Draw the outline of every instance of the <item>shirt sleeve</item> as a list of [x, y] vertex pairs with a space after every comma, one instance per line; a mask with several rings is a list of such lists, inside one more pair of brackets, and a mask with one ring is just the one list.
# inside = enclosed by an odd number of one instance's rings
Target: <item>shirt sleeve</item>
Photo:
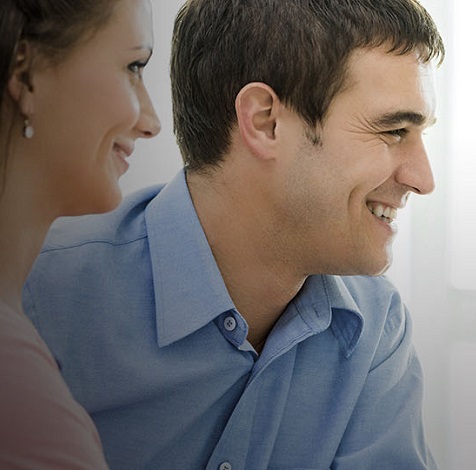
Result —
[[53, 358], [33, 326], [23, 314], [0, 308], [0, 468], [17, 469], [54, 470], [78, 470], [107, 469], [97, 431], [86, 412], [74, 400], [60, 374]]
[[332, 466], [330, 470], [364, 470], [376, 468], [382, 468], [386, 470], [433, 470], [437, 468], [425, 441], [422, 420], [423, 380], [422, 368], [411, 340], [412, 332], [411, 318], [398, 296], [398, 301], [391, 305], [381, 340], [375, 354], [372, 366]]

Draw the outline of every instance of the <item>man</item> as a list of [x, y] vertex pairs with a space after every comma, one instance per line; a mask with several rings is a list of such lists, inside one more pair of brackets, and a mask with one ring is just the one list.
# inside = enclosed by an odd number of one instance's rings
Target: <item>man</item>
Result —
[[411, 321], [396, 290], [381, 274], [389, 265], [397, 211], [403, 208], [410, 193], [429, 194], [435, 185], [422, 139], [423, 131], [436, 120], [432, 64], [444, 57], [443, 43], [428, 13], [415, 0], [189, 0], [176, 18], [171, 61], [175, 129], [186, 167], [165, 187], [146, 189], [132, 196], [113, 214], [66, 221], [54, 229], [25, 289], [25, 308], [51, 348], [75, 397], [90, 411], [100, 433], [112, 469], [385, 469], [406, 470], [436, 468], [426, 445], [421, 421], [422, 371], [411, 342]]

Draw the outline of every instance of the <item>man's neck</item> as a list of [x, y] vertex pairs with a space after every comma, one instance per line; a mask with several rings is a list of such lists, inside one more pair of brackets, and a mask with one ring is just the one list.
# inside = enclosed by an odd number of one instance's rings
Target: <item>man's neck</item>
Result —
[[248, 341], [258, 350], [262, 347], [270, 331], [289, 303], [301, 289], [306, 277], [292, 271], [291, 267], [280, 258], [270, 238], [270, 230], [265, 216], [258, 203], [246, 188], [235, 188], [233, 184], [196, 175], [187, 175], [189, 190], [197, 213], [229, 293], [237, 309], [247, 322], [249, 327]]

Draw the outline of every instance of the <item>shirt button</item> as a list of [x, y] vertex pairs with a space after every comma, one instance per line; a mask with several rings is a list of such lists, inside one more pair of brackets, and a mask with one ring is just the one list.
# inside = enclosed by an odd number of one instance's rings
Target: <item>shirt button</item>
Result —
[[[234, 317], [230, 316], [226, 318], [224, 322], [224, 328], [228, 331], [230, 332], [235, 330], [237, 323]], [[220, 467], [220, 470], [228, 470], [227, 468], [221, 469]]]
[[232, 470], [232, 466], [229, 462], [225, 462], [220, 465], [219, 470]]

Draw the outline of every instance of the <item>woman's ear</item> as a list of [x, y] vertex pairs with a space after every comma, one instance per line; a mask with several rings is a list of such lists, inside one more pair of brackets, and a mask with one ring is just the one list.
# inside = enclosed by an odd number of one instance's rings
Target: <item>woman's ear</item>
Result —
[[33, 113], [33, 92], [32, 77], [33, 49], [30, 43], [26, 41], [21, 41], [18, 45], [12, 68], [12, 73], [8, 82], [7, 87], [9, 93], [12, 99], [17, 103], [22, 114], [26, 117], [30, 117]]
[[275, 131], [281, 105], [280, 101], [273, 89], [264, 83], [257, 82], [248, 84], [240, 90], [235, 102], [235, 106], [241, 139], [254, 155], [260, 158], [267, 159], [274, 157], [273, 152], [276, 146], [276, 138]]

